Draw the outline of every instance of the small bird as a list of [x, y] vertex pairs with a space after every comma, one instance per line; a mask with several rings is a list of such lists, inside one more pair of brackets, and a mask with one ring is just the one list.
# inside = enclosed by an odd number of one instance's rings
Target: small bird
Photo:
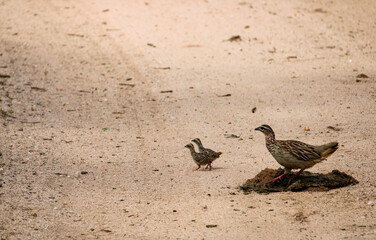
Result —
[[[208, 148], [203, 147], [201, 140], [198, 138], [196, 138], [191, 141], [195, 143], [196, 143], [199, 149], [199, 152], [202, 153], [203, 153], [209, 156], [211, 163], [218, 158], [219, 158], [222, 153], [223, 152], [216, 152]], [[211, 169], [211, 165], [210, 163], [210, 167]], [[206, 168], [209, 166], [208, 164]]]
[[290, 173], [292, 169], [301, 169], [291, 179], [296, 177], [302, 172], [306, 169], [311, 167], [320, 162], [324, 160], [332, 154], [338, 149], [338, 142], [331, 142], [323, 145], [317, 146], [310, 145], [299, 141], [293, 140], [276, 140], [274, 132], [269, 125], [264, 124], [254, 130], [261, 131], [265, 136], [266, 146], [271, 154], [279, 164], [285, 167], [285, 172], [267, 183], [272, 183], [285, 176]]
[[190, 143], [185, 146], [185, 147], [189, 149], [191, 153], [191, 155], [194, 161], [198, 166], [198, 168], [194, 170], [198, 171], [196, 170], [200, 169], [201, 165], [206, 165], [210, 166], [210, 171], [211, 169], [211, 163], [210, 158], [207, 154], [203, 153], [196, 152], [192, 143]]

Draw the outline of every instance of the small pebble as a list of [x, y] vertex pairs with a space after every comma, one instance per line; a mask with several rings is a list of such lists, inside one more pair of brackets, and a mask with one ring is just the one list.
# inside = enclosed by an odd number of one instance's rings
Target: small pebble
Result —
[[374, 202], [373, 201], [369, 201], [367, 204], [370, 206], [374, 206]]

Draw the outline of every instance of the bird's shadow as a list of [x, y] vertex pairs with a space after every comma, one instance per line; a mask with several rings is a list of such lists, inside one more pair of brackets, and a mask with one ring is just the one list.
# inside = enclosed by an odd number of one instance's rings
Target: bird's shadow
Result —
[[351, 176], [337, 170], [333, 170], [332, 172], [324, 174], [316, 173], [312, 173], [308, 171], [305, 171], [296, 178], [292, 179], [293, 174], [290, 174], [280, 180], [280, 181], [272, 183], [266, 183], [269, 181], [282, 174], [284, 170], [280, 168], [278, 169], [264, 169], [252, 179], [248, 179], [240, 188], [242, 190], [246, 193], [253, 191], [260, 193], [282, 192], [287, 191], [294, 191], [292, 192], [301, 191], [327, 191], [331, 189], [343, 187], [356, 184], [359, 182]]

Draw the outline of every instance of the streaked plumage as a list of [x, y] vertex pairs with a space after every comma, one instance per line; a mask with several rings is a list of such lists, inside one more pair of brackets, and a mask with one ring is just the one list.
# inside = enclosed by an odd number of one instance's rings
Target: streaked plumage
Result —
[[274, 132], [270, 126], [266, 125], [263, 125], [255, 129], [264, 133], [266, 142], [266, 146], [269, 151], [279, 164], [285, 167], [285, 173], [282, 175], [272, 180], [271, 183], [289, 173], [293, 169], [301, 169], [294, 177], [300, 174], [303, 170], [311, 167], [320, 162], [324, 160], [328, 157], [338, 149], [338, 142], [333, 142], [318, 146], [307, 144], [299, 141], [293, 140], [276, 140]]
[[207, 154], [201, 153], [196, 152], [192, 143], [190, 143], [185, 146], [185, 147], [189, 149], [191, 153], [191, 155], [194, 161], [198, 166], [199, 167], [195, 170], [201, 169], [199, 168], [203, 165], [209, 165], [211, 169], [211, 163], [210, 158]]
[[[218, 158], [219, 158], [222, 153], [223, 152], [216, 152], [208, 148], [203, 147], [203, 145], [200, 139], [198, 138], [196, 138], [191, 141], [195, 143], [196, 143], [199, 149], [199, 152], [202, 153], [206, 154], [210, 159], [211, 163]], [[211, 164], [206, 167], [210, 166], [209, 167], [211, 168]]]

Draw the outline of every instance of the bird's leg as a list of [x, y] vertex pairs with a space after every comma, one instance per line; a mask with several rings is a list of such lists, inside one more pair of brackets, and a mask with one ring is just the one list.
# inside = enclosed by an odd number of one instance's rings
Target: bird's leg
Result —
[[208, 164], [207, 165], [205, 169], [208, 169], [206, 168], [210, 167], [210, 171], [212, 167], [211, 164], [214, 160], [215, 159], [210, 159], [210, 163]]
[[212, 163], [208, 164], [210, 172], [212, 169], [212, 168], [211, 164]]
[[287, 173], [283, 173], [283, 174], [275, 178], [270, 181], [269, 181], [265, 183], [273, 183], [278, 180], [282, 178], [287, 175]]
[[198, 165], [198, 168], [194, 170], [196, 171], [200, 169], [201, 165]]
[[290, 180], [291, 180], [300, 175], [305, 169], [301, 169], [301, 170], [291, 177]]
[[289, 186], [292, 180], [296, 177], [302, 173], [300, 172], [302, 172], [306, 169], [301, 169], [301, 170], [291, 177], [289, 179], [287, 186]]

